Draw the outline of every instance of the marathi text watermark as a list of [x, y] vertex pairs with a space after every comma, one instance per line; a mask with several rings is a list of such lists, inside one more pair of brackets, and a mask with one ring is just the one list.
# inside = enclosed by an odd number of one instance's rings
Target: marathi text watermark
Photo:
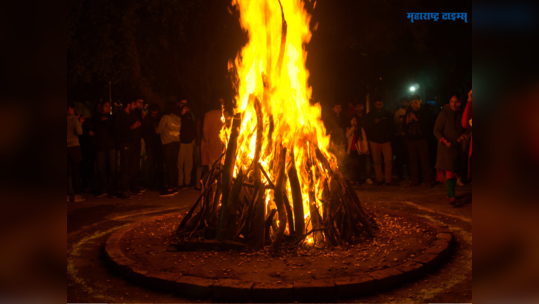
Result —
[[[411, 12], [407, 13], [407, 18], [411, 20], [412, 23], [414, 23], [414, 20], [431, 20], [438, 21], [440, 18], [440, 13], [422, 12]], [[459, 12], [443, 12], [441, 18], [442, 16], [442, 20], [450, 20], [454, 21], [458, 19], [460, 19], [467, 23], [467, 13]]]

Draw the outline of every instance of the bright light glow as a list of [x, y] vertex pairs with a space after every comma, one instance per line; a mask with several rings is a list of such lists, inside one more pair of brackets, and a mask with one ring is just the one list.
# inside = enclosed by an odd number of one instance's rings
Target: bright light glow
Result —
[[[327, 173], [320, 163], [311, 164], [311, 160], [316, 159], [314, 147], [318, 147], [332, 165], [336, 165], [335, 158], [328, 150], [330, 139], [321, 118], [321, 108], [319, 104], [311, 105], [312, 89], [308, 83], [309, 73], [305, 66], [307, 55], [305, 45], [309, 43], [312, 35], [309, 26], [311, 17], [304, 8], [304, 0], [281, 0], [283, 10], [287, 25], [286, 43], [282, 44], [282, 13], [279, 1], [232, 0], [232, 5], [236, 5], [240, 12], [240, 24], [249, 36], [249, 41], [233, 61], [229, 62], [229, 69], [235, 67], [239, 81], [235, 99], [238, 105], [234, 114], [241, 113], [241, 124], [237, 141], [237, 157], [233, 176], [238, 174], [241, 167], [245, 171], [251, 166], [256, 148], [258, 119], [254, 104], [257, 98], [260, 104], [263, 124], [262, 147], [260, 154], [260, 162], [271, 181], [275, 182], [277, 178], [276, 162], [281, 144], [287, 149], [286, 164], [295, 163], [302, 195], [305, 222], [310, 223], [311, 204], [317, 206], [322, 214], [323, 209], [318, 200], [311, 201], [315, 197], [322, 197], [324, 186], [322, 175]], [[273, 209], [274, 204], [273, 191], [268, 191], [265, 198], [266, 205]], [[229, 126], [221, 131], [221, 139], [226, 146], [231, 130]], [[292, 203], [291, 186], [287, 182], [286, 194]], [[312, 222], [304, 228], [307, 232], [313, 228]], [[315, 241], [311, 236], [306, 242], [311, 244]], [[290, 157], [294, 150], [294, 160]]]
[[410, 86], [410, 91], [413, 92], [415, 92], [416, 89], [413, 85], [411, 88]]

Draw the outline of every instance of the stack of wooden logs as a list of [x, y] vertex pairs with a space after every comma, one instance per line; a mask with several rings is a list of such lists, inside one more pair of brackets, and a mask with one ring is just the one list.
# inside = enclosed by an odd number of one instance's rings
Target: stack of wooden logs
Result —
[[[289, 151], [279, 143], [275, 143], [274, 160], [270, 165], [272, 176], [277, 177], [273, 181], [260, 163], [263, 135], [262, 116], [259, 100], [254, 100], [258, 123], [255, 157], [247, 171], [240, 169], [234, 179], [233, 174], [236, 166], [237, 144], [241, 122], [241, 114], [234, 117], [226, 151], [213, 165], [203, 181], [203, 190], [200, 197], [180, 223], [177, 232], [179, 242], [202, 238], [206, 240], [233, 241], [247, 244], [257, 250], [271, 244], [272, 251], [277, 251], [284, 242], [286, 247], [296, 247], [302, 245], [307, 237], [313, 233], [314, 246], [336, 246], [358, 242], [363, 238], [372, 238], [376, 224], [373, 218], [363, 207], [351, 184], [346, 181], [335, 164], [331, 165], [320, 149], [313, 147], [313, 156], [306, 168], [316, 169], [316, 173], [322, 181], [324, 189], [321, 198], [316, 197], [312, 180], [309, 195], [309, 222], [305, 223], [302, 193], [298, 176], [298, 169], [292, 160], [287, 166], [286, 159], [294, 160], [294, 151]], [[286, 192], [287, 178], [290, 183], [292, 203]], [[273, 204], [266, 204], [267, 196], [273, 194]], [[274, 205], [277, 209], [267, 210]], [[312, 227], [307, 233], [305, 227]], [[309, 171], [310, 180], [313, 174]]]
[[[257, 118], [256, 141], [254, 158], [246, 172], [240, 166], [236, 166], [237, 146], [241, 123], [241, 114], [236, 114], [228, 126], [231, 130], [226, 151], [211, 167], [210, 171], [204, 180], [202, 195], [183, 219], [177, 230], [177, 234], [179, 242], [200, 238], [211, 240], [241, 242], [259, 250], [269, 243], [273, 251], [277, 251], [284, 242], [289, 247], [296, 247], [301, 245], [309, 235], [313, 234], [314, 245], [336, 246], [357, 241], [364, 237], [372, 238], [376, 224], [374, 220], [362, 206], [358, 197], [350, 184], [345, 181], [336, 164], [332, 165], [316, 145], [309, 141], [309, 160], [304, 168], [296, 168], [293, 145], [287, 149], [273, 138], [274, 126], [273, 115], [269, 119], [267, 151], [262, 151], [263, 139], [263, 115], [260, 101], [255, 96], [250, 96], [250, 102], [254, 103]], [[280, 0], [282, 22], [280, 50], [275, 72], [280, 75], [287, 41], [287, 24]], [[302, 190], [297, 172], [305, 172], [309, 181], [309, 223], [305, 222]], [[272, 180], [259, 161], [262, 155], [273, 155], [274, 159], [270, 163]], [[322, 198], [316, 198], [313, 174], [323, 182]], [[267, 97], [272, 90], [267, 75], [263, 74], [264, 84], [264, 104], [268, 103]], [[287, 179], [291, 189], [291, 203], [286, 190]], [[266, 204], [267, 195], [273, 196], [274, 204]], [[233, 179], [235, 167], [241, 168]], [[269, 29], [269, 20], [266, 13], [266, 22]], [[305, 231], [306, 227], [312, 227], [309, 233]], [[276, 209], [266, 210], [275, 204]], [[268, 49], [272, 45], [268, 37]]]

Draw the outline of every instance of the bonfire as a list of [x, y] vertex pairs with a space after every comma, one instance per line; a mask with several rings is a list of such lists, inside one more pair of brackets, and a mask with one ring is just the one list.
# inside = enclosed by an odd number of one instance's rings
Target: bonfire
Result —
[[203, 181], [202, 195], [182, 220], [177, 231], [179, 243], [196, 239], [213, 240], [245, 244], [259, 250], [268, 244], [274, 252], [283, 247], [313, 246], [322, 247], [355, 243], [367, 238], [372, 238], [375, 221], [361, 203], [351, 185], [345, 181], [337, 165], [336, 157], [331, 153], [330, 139], [321, 120], [321, 106], [310, 102], [312, 90], [308, 85], [309, 74], [305, 66], [307, 54], [304, 47], [311, 40], [310, 17], [300, 0], [270, 0], [262, 1], [234, 0], [233, 4], [239, 8], [241, 27], [249, 33], [249, 42], [238, 55], [234, 62], [229, 62], [229, 69], [236, 80], [236, 92], [233, 113], [223, 113], [224, 126], [221, 135], [225, 150]]

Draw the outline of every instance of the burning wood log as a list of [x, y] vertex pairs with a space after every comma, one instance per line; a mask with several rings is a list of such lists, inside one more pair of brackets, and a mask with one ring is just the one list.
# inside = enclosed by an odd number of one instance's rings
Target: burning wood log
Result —
[[[260, 195], [255, 207], [254, 226], [254, 238], [253, 247], [257, 250], [262, 249], [264, 245], [265, 229], [265, 206], [264, 195]], [[256, 97], [254, 103], [257, 119], [257, 126], [256, 141], [254, 159], [252, 164], [256, 164], [254, 167], [254, 175], [255, 183], [261, 181], [261, 170], [258, 164], [260, 159], [260, 155], [262, 147], [263, 137], [263, 119], [260, 102]], [[265, 193], [264, 189], [260, 189], [261, 193]]]
[[[208, 239], [239, 241], [261, 250], [267, 241], [271, 241], [271, 250], [275, 252], [281, 247], [296, 244], [335, 246], [361, 239], [364, 235], [373, 237], [375, 224], [367, 209], [363, 208], [352, 187], [346, 183], [340, 172], [335, 159], [328, 151], [329, 142], [320, 119], [320, 106], [309, 103], [312, 94], [307, 82], [308, 72], [305, 67], [304, 44], [309, 32], [308, 15], [301, 7], [292, 7], [298, 3], [267, 0], [261, 5], [245, 7], [247, 1], [238, 0], [236, 4], [242, 8], [242, 27], [265, 39], [252, 40], [237, 58], [232, 73], [241, 73], [234, 84], [237, 92], [233, 108], [225, 109], [224, 118], [228, 123], [221, 133], [222, 142], [227, 143], [224, 163], [219, 159], [212, 167], [204, 181], [202, 195], [180, 224], [177, 233], [180, 238], [204, 236]], [[288, 35], [288, 26], [295, 31], [303, 35]], [[288, 224], [289, 235], [284, 235]], [[231, 123], [230, 114], [235, 114]], [[270, 225], [274, 233], [270, 234]]]
[[[322, 227], [322, 220], [319, 213], [318, 209], [316, 205], [316, 199], [315, 194], [312, 190], [309, 194], [310, 204], [310, 213], [313, 226], [313, 228], [317, 229]], [[321, 241], [323, 238], [321, 232], [316, 232], [314, 235], [314, 242]]]
[[265, 240], [271, 240], [270, 237], [270, 228], [272, 225], [274, 218], [275, 214], [277, 213], [277, 209], [272, 209], [267, 218], [265, 222]]
[[[243, 183], [244, 177], [243, 170], [240, 169], [240, 171], [232, 189], [228, 202], [226, 212], [225, 222], [224, 227], [225, 227], [224, 236], [224, 240], [232, 240], [235, 235], [236, 229], [236, 210], [237, 210], [236, 206], [243, 187]], [[224, 212], [224, 210], [221, 211]]]
[[235, 165], [236, 156], [237, 140], [239, 133], [239, 129], [241, 125], [241, 114], [236, 114], [233, 121], [232, 126], [232, 130], [229, 141], [226, 153], [225, 163], [223, 168], [222, 183], [222, 194], [221, 207], [220, 220], [217, 232], [217, 238], [219, 241], [223, 240], [224, 234], [223, 234], [227, 217], [226, 211], [231, 187], [230, 188], [230, 183], [232, 178], [233, 172]]
[[274, 201], [277, 207], [279, 215], [279, 226], [277, 231], [275, 235], [275, 238], [271, 246], [271, 251], [276, 252], [280, 247], [283, 235], [286, 228], [287, 219], [286, 210], [284, 206], [283, 199], [283, 195], [286, 195], [283, 190], [284, 190], [285, 171], [286, 159], [286, 148], [283, 147], [280, 152], [279, 157], [280, 157], [278, 165], [279, 170], [277, 174], [276, 187], [274, 197]]
[[292, 149], [291, 154], [292, 164], [288, 172], [289, 179], [292, 192], [292, 198], [294, 211], [295, 225], [295, 234], [298, 239], [304, 234], [305, 230], [304, 214], [303, 205], [303, 200], [301, 191], [301, 187], [299, 181], [295, 164], [294, 152]]
[[217, 220], [217, 215], [218, 205], [220, 201], [222, 192], [222, 185], [220, 180], [218, 179], [216, 187], [216, 191], [214, 197], [211, 211], [210, 216], [208, 220], [212, 222], [215, 220]]
[[259, 250], [263, 248], [265, 243], [265, 194], [264, 185], [260, 184], [259, 189], [258, 196], [256, 201], [255, 210], [255, 214], [253, 218], [253, 222], [252, 226], [254, 227], [253, 242], [253, 247], [255, 250]]
[[182, 220], [178, 228], [178, 231], [182, 231], [185, 226], [187, 223], [191, 218], [194, 211], [202, 199], [204, 195], [205, 194], [201, 194], [201, 195], [199, 198], [187, 214]]
[[288, 221], [289, 235], [291, 236], [295, 236], [294, 222], [293, 217], [292, 211], [289, 200], [287, 195], [284, 195], [283, 197], [283, 201], [285, 205], [286, 213], [287, 211]]
[[275, 189], [275, 185], [274, 184], [271, 180], [271, 179], [266, 172], [260, 163], [258, 163], [258, 166], [264, 175], [269, 184], [272, 189]]

